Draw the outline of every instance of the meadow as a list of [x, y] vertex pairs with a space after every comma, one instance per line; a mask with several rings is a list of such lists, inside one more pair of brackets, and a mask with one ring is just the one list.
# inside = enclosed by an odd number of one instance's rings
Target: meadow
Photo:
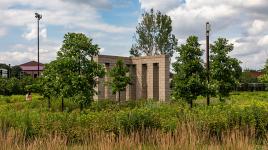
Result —
[[21, 95], [5, 96], [0, 96], [0, 142], [2, 149], [108, 149], [212, 149], [267, 149], [268, 127], [268, 92], [235, 92], [224, 102], [219, 102], [217, 98], [212, 98], [211, 106], [206, 106], [204, 97], [199, 97], [192, 109], [184, 102], [180, 100], [162, 103], [152, 100], [129, 101], [119, 104], [113, 101], [106, 100], [94, 102], [80, 113], [79, 106], [70, 99], [66, 99], [65, 104], [66, 108], [64, 112], [61, 112], [60, 100], [52, 99], [52, 106], [49, 110], [47, 107], [47, 101], [41, 96], [34, 94], [32, 101], [25, 101], [25, 96]]

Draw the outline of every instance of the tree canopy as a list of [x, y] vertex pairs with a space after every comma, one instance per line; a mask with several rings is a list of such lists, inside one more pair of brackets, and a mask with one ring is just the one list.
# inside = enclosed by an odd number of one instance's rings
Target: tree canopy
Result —
[[173, 93], [172, 91], [173, 96], [177, 99], [181, 98], [186, 101], [191, 105], [192, 108], [193, 104], [193, 100], [194, 100], [200, 95], [204, 94], [205, 88], [206, 90], [205, 82], [206, 76], [201, 57], [203, 53], [204, 52], [200, 49], [200, 45], [196, 36], [191, 36], [187, 39], [186, 44], [182, 44], [177, 50], [177, 51], [179, 55], [176, 59], [176, 61], [173, 65], [173, 67], [175, 72], [172, 83], [173, 83]]
[[[46, 66], [43, 77], [44, 81], [44, 88], [46, 88], [45, 92], [49, 94], [58, 94], [59, 97], [65, 98], [72, 97], [76, 102], [80, 104], [81, 109], [89, 104], [93, 99], [93, 97], [96, 92], [94, 89], [97, 83], [96, 78], [104, 76], [104, 70], [102, 65], [98, 64], [93, 60], [93, 56], [97, 55], [99, 53], [99, 49], [98, 45], [92, 43], [92, 39], [81, 33], [69, 33], [64, 36], [63, 44], [61, 48], [58, 52], [57, 59]], [[53, 90], [48, 90], [49, 88], [53, 88]]]
[[210, 55], [211, 61], [211, 70], [210, 74], [212, 79], [212, 85], [219, 96], [220, 100], [224, 100], [221, 98], [228, 96], [229, 94], [234, 88], [238, 83], [241, 76], [242, 70], [241, 66], [240, 68], [240, 63], [236, 58], [232, 58], [232, 57], [228, 55], [233, 49], [233, 44], [228, 43], [228, 40], [224, 38], [217, 38], [219, 39], [213, 43], [215, 44], [211, 44], [211, 57]]
[[145, 12], [142, 16], [142, 20], [141, 21], [136, 28], [136, 33], [134, 37], [135, 42], [136, 43], [132, 45], [131, 51], [130, 49], [130, 54], [134, 56], [138, 56], [145, 55], [150, 56], [155, 55], [166, 54], [172, 57], [175, 50], [177, 46], [177, 41], [176, 37], [172, 33], [172, 21], [170, 17], [164, 14], [163, 14], [159, 11], [155, 12], [152, 8], [149, 12]]
[[111, 77], [111, 81], [109, 83], [112, 89], [113, 94], [114, 93], [118, 92], [118, 100], [120, 103], [120, 93], [121, 91], [125, 91], [127, 85], [130, 84], [131, 84], [131, 79], [127, 74], [129, 71], [128, 67], [125, 65], [122, 59], [118, 59], [115, 66], [109, 71], [109, 76]]

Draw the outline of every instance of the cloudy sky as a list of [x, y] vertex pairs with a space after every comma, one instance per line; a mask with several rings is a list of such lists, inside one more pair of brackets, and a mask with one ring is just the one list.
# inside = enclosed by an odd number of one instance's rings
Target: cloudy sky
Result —
[[40, 23], [40, 34], [41, 38], [40, 45], [40, 61], [46, 63], [55, 58], [57, 50], [60, 48], [64, 34], [68, 32], [82, 32], [93, 38], [94, 43], [100, 44], [102, 54], [128, 56], [130, 47], [133, 42], [133, 36], [142, 12], [151, 8], [157, 9], [171, 16], [173, 23], [173, 30], [180, 43], [184, 43], [186, 38], [190, 35], [197, 35], [204, 47], [205, 31], [205, 22], [209, 21], [212, 25], [211, 42], [220, 37], [226, 37], [234, 44], [235, 48], [231, 55], [239, 59], [243, 68], [258, 69], [262, 68], [268, 55], [268, 0], [0, 0], [0, 63], [8, 63], [15, 65], [31, 60], [36, 60], [37, 55], [36, 34], [36, 20], [34, 16], [35, 11], [41, 13], [43, 17]]

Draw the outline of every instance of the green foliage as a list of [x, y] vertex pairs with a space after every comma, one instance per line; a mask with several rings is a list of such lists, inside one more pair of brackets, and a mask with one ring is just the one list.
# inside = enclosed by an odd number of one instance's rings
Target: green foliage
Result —
[[172, 31], [172, 21], [170, 17], [161, 13], [162, 12], [158, 11], [155, 13], [153, 9], [151, 9], [150, 12], [146, 12], [142, 15], [142, 19], [141, 21], [136, 28], [136, 34], [134, 38], [136, 43], [132, 45], [132, 47], [130, 51], [130, 54], [134, 56], [147, 55], [147, 56], [164, 54], [169, 55], [171, 58], [177, 46], [177, 40], [173, 34], [171, 33]]
[[229, 44], [227, 39], [223, 38], [219, 38], [218, 40], [214, 42], [215, 43], [211, 45], [211, 70], [210, 75], [212, 80], [212, 84], [211, 85], [219, 96], [220, 100], [223, 100], [223, 97], [227, 97], [237, 84], [241, 76], [242, 70], [239, 64], [240, 63], [236, 58], [232, 58], [227, 54], [233, 50], [233, 44]]
[[42, 93], [46, 96], [51, 95], [64, 98], [68, 98], [72, 97], [76, 102], [80, 104], [81, 109], [86, 106], [89, 105], [92, 100], [95, 93], [94, 89], [97, 83], [96, 80], [97, 77], [104, 77], [104, 71], [103, 66], [99, 65], [93, 60], [93, 56], [98, 55], [99, 51], [98, 45], [92, 44], [92, 40], [81, 33], [69, 33], [64, 36], [63, 44], [59, 52], [56, 60], [47, 65], [42, 78], [43, 80], [41, 83], [43, 88]]
[[200, 44], [198, 42], [198, 38], [195, 36], [190, 36], [187, 40], [187, 44], [183, 44], [176, 50], [179, 54], [179, 56], [175, 59], [177, 59], [173, 66], [175, 73], [172, 83], [173, 83], [173, 96], [177, 99], [181, 98], [187, 101], [191, 106], [192, 107], [193, 102], [199, 95], [203, 94], [206, 87], [205, 84], [205, 73], [201, 58], [203, 52], [200, 48]]
[[[268, 132], [268, 108], [267, 93], [263, 92], [256, 92], [254, 93], [239, 93], [230, 95], [230, 103], [225, 103], [217, 102], [208, 107], [200, 104], [191, 109], [186, 106], [184, 102], [166, 103], [159, 103], [150, 101], [144, 102], [134, 101], [126, 102], [121, 105], [111, 101], [105, 101], [93, 102], [91, 106], [80, 114], [75, 108], [71, 108], [75, 103], [67, 104], [71, 111], [60, 112], [56, 109], [48, 110], [43, 107], [46, 105], [45, 101], [39, 100], [40, 96], [34, 94], [32, 102], [24, 102], [24, 96], [0, 96], [0, 130], [4, 133], [12, 128], [24, 132], [27, 138], [46, 137], [51, 133], [55, 133], [67, 137], [69, 141], [73, 142], [78, 141], [86, 135], [90, 135], [92, 131], [99, 132], [97, 131], [111, 132], [117, 135], [123, 132], [128, 133], [153, 130], [161, 130], [167, 132], [175, 132], [184, 122], [188, 125], [195, 125], [197, 130], [205, 135], [221, 140], [223, 133], [229, 130], [240, 129], [252, 135], [259, 142], [266, 140], [266, 136]], [[59, 101], [52, 101], [54, 107], [60, 106]], [[6, 100], [8, 97], [9, 101]]]
[[262, 83], [268, 83], [268, 74], [264, 74], [260, 76], [259, 75], [258, 80]]
[[25, 76], [21, 79], [18, 79], [14, 77], [12, 78], [1, 78], [0, 76], [0, 95], [5, 95], [20, 94], [24, 94], [29, 90], [28, 87], [34, 84], [35, 80], [33, 78]]
[[110, 80], [109, 84], [111, 87], [113, 93], [116, 94], [114, 93], [118, 92], [118, 99], [120, 103], [120, 93], [121, 91], [125, 91], [127, 85], [130, 84], [131, 84], [131, 80], [129, 76], [126, 74], [130, 71], [129, 70], [127, 66], [126, 67], [122, 59], [118, 59], [115, 65], [109, 72], [109, 76], [111, 77], [111, 82]]
[[21, 74], [22, 68], [21, 70], [20, 66], [15, 66], [11, 67], [11, 77], [14, 77], [20, 79], [21, 78]]

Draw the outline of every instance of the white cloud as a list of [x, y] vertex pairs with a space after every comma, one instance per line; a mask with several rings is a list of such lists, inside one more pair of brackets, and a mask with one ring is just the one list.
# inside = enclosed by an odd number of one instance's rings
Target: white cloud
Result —
[[[263, 67], [265, 61], [268, 57], [267, 52], [268, 48], [268, 1], [266, 0], [185, 0], [183, 4], [179, 1], [175, 2], [174, 7], [165, 8], [167, 14], [173, 19], [173, 27], [175, 35], [180, 39], [186, 39], [190, 35], [198, 35], [201, 41], [205, 38], [205, 24], [208, 20], [212, 25], [211, 42], [215, 40], [219, 37], [225, 37], [234, 43], [234, 51], [230, 54], [243, 62], [243, 68], [259, 68]], [[150, 7], [154, 7], [156, 9], [160, 9], [166, 4], [164, 0], [153, 3], [156, 5], [151, 4]], [[145, 0], [140, 0], [141, 4], [141, 7], [149, 6], [150, 3]]]
[[268, 49], [268, 35], [266, 35], [261, 38], [260, 39], [257, 44], [260, 46], [266, 46]]
[[180, 2], [181, 4], [183, 0], [139, 0], [142, 9], [149, 10], [152, 8], [153, 8], [165, 13], [166, 12], [174, 8], [175, 8], [180, 5]]
[[7, 29], [5, 28], [1, 28], [0, 26], [0, 37], [2, 37], [6, 35], [7, 33]]
[[[37, 61], [37, 48], [35, 44], [31, 45], [19, 44], [15, 44], [17, 45], [12, 46], [10, 50], [8, 51], [0, 52], [0, 61], [6, 63], [6, 64], [17, 65], [24, 63], [27, 61], [29, 61], [33, 60]], [[59, 49], [60, 46], [55, 42], [53, 42], [46, 40], [42, 40], [42, 44], [40, 48], [40, 62], [45, 63], [47, 63], [54, 59], [56, 57], [56, 53]]]
[[[29, 60], [36, 60], [36, 42], [32, 41], [37, 38], [37, 22], [34, 13], [37, 12], [43, 15], [43, 17], [40, 21], [40, 61], [45, 63], [51, 60], [55, 59], [56, 53], [61, 44], [63, 35], [55, 37], [53, 31], [49, 29], [52, 26], [61, 27], [60, 32], [77, 32], [90, 33], [90, 37], [93, 37], [94, 43], [98, 43], [101, 48], [102, 46], [101, 52], [107, 49], [108, 52], [113, 51], [121, 53], [124, 48], [128, 49], [128, 45], [126, 46], [128, 39], [134, 33], [135, 27], [131, 27], [116, 25], [112, 25], [103, 21], [103, 17], [99, 14], [98, 9], [111, 9], [111, 1], [107, 0], [90, 1], [84, 0], [46, 0], [45, 2], [42, 0], [1, 0], [0, 3], [0, 26], [0, 36], [5, 34], [6, 29], [16, 28], [17, 29], [22, 30], [21, 37], [27, 40], [17, 42], [22, 44], [10, 45], [6, 45], [7, 49], [0, 48], [0, 58], [1, 62], [5, 62], [13, 64], [19, 64]], [[120, 37], [123, 47], [123, 48], [116, 48], [114, 43], [119, 41], [112, 40]], [[127, 4], [125, 0], [119, 1], [115, 4]]]
[[[30, 25], [26, 28], [28, 28], [28, 31], [22, 35], [25, 39], [30, 40], [37, 39], [37, 29], [36, 25]], [[47, 38], [47, 29], [44, 27], [40, 27], [40, 29], [39, 34], [40, 38], [45, 38], [43, 39]]]
[[263, 31], [263, 30], [265, 26], [265, 22], [261, 20], [254, 20], [251, 26], [248, 30], [249, 35], [250, 34], [254, 34], [252, 35], [258, 34]]

